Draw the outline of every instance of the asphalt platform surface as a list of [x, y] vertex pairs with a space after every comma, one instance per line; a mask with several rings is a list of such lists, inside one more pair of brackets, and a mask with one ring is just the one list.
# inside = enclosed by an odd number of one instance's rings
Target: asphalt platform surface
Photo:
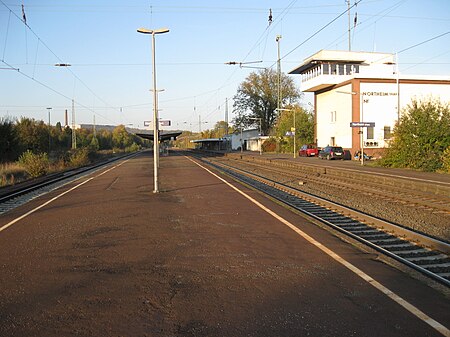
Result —
[[[184, 156], [178, 155], [161, 158], [160, 177], [160, 193], [153, 193], [152, 156], [148, 153], [143, 153], [105, 171], [99, 171], [90, 176], [94, 179], [84, 178], [0, 216], [0, 228], [28, 212], [35, 210], [0, 233], [0, 336], [322, 336], [443, 336], [439, 332], [305, 239], [281, 221]], [[441, 324], [450, 327], [450, 300], [445, 294], [381, 261], [376, 253], [362, 250], [329, 231], [315, 225], [300, 216], [259, 194], [225, 177], [232, 184], [285, 220], [291, 223]], [[37, 210], [39, 206], [84, 181], [86, 182]]]

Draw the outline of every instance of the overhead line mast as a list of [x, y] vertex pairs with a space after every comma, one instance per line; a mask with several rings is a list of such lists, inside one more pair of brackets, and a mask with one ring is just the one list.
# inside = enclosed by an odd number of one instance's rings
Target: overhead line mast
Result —
[[351, 51], [351, 21], [350, 4], [350, 0], [346, 0], [347, 5], [348, 9], [347, 8], [348, 14], [348, 50]]

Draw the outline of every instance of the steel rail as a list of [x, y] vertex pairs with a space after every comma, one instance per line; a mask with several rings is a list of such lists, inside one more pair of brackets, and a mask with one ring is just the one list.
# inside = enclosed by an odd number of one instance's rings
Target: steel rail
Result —
[[[63, 172], [42, 182], [34, 184], [28, 185], [24, 188], [20, 188], [20, 185], [17, 190], [13, 192], [0, 197], [0, 206], [21, 197], [28, 195], [45, 188], [50, 186], [67, 180], [68, 182], [72, 181], [71, 179], [79, 175], [83, 176], [102, 167], [109, 165], [114, 162], [136, 155], [136, 153], [133, 153], [111, 159], [105, 162], [98, 163], [93, 165]], [[13, 208], [15, 208], [11, 206], [7, 211]], [[1, 212], [1, 214], [6, 212]], [[41, 195], [46, 193], [42, 193]], [[61, 185], [57, 186], [60, 187]]]

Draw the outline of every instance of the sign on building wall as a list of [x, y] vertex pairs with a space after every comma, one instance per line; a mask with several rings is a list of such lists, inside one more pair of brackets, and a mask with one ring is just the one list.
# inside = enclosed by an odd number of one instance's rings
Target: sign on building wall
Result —
[[375, 127], [375, 122], [351, 122], [350, 125], [350, 127]]

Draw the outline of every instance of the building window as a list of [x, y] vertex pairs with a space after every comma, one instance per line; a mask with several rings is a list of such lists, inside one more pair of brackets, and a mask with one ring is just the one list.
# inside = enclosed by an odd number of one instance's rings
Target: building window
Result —
[[339, 69], [339, 75], [344, 75], [344, 65], [342, 64], [340, 64], [338, 65]]
[[367, 127], [367, 139], [371, 139], [370, 140], [374, 139], [374, 127]]
[[331, 111], [330, 117], [331, 117], [330, 121], [332, 122], [330, 123], [335, 123], [336, 121], [336, 111]]
[[346, 66], [346, 75], [351, 75], [352, 71], [352, 66], [348, 64]]
[[359, 73], [359, 65], [353, 65], [353, 73]]
[[331, 64], [331, 74], [335, 75], [337, 73], [336, 69], [337, 65], [335, 64]]
[[324, 74], [328, 75], [330, 70], [329, 64], [323, 64], [323, 74]]
[[391, 139], [392, 137], [391, 131], [391, 127], [389, 126], [385, 126], [384, 129], [384, 139], [387, 140]]

